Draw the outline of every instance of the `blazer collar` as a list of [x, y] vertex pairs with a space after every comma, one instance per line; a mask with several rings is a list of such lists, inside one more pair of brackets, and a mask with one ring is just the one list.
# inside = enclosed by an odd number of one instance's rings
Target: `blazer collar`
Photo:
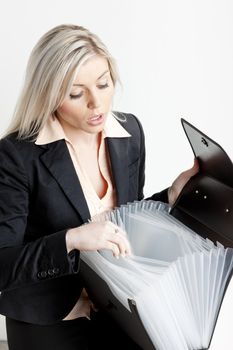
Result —
[[[67, 198], [79, 214], [83, 222], [87, 222], [90, 218], [90, 214], [86, 200], [79, 180], [72, 162], [66, 143], [67, 140], [63, 138], [57, 141], [51, 142], [47, 144], [40, 144], [36, 143], [39, 147], [46, 148], [46, 152], [41, 156], [41, 160], [56, 180]], [[117, 196], [117, 204], [118, 206], [122, 204], [127, 203], [128, 199], [129, 177], [128, 170], [128, 154], [129, 138], [131, 135], [117, 122], [120, 126], [129, 135], [127, 136], [122, 134], [122, 137], [111, 137], [106, 135], [106, 147], [108, 151], [112, 169], [113, 179], [115, 183]]]
[[89, 210], [83, 193], [79, 179], [77, 175], [72, 161], [69, 152], [68, 148], [64, 139], [49, 144], [45, 146], [43, 144], [41, 147], [45, 147], [48, 149], [41, 155], [41, 160], [55, 179], [61, 188], [67, 198], [71, 203], [76, 210], [80, 215], [83, 222], [87, 222], [90, 217]]
[[109, 154], [112, 169], [113, 177], [115, 184], [117, 196], [117, 205], [126, 204], [128, 200], [129, 179], [128, 164], [128, 158], [129, 138], [106, 138], [106, 144]]
[[[65, 133], [58, 119], [54, 116], [50, 116], [42, 129], [39, 133], [35, 142], [35, 144], [39, 145], [43, 145], [51, 143], [60, 140], [64, 139], [68, 142], [71, 143], [71, 142]], [[110, 137], [118, 137], [122, 138], [127, 137], [132, 137], [121, 125], [116, 119], [112, 113], [113, 112], [109, 112], [102, 134], [103, 134], [103, 138]]]

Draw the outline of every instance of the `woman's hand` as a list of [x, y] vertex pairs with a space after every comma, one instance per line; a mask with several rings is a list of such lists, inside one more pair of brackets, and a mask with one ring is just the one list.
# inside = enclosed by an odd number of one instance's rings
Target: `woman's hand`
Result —
[[120, 255], [124, 257], [131, 254], [131, 249], [125, 232], [119, 227], [115, 225], [109, 221], [104, 222], [92, 222], [83, 225], [79, 227], [68, 230], [66, 234], [66, 241], [68, 254], [71, 250], [75, 249], [87, 251], [94, 251], [102, 249], [108, 249], [112, 251], [114, 256], [117, 257]]
[[195, 158], [193, 167], [181, 173], [175, 180], [172, 184], [172, 185], [168, 190], [168, 196], [169, 204], [172, 205], [174, 204], [178, 196], [185, 185], [191, 177], [195, 175], [199, 171], [199, 167], [198, 160]]

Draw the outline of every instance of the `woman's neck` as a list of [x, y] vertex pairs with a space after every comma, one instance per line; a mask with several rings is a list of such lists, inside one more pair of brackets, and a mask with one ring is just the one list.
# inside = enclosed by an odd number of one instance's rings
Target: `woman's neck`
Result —
[[92, 149], [96, 149], [99, 147], [101, 136], [101, 132], [97, 133], [89, 133], [83, 130], [69, 126], [68, 124], [63, 122], [63, 120], [59, 118], [60, 123], [63, 129], [66, 136], [70, 141], [74, 147], [78, 146], [80, 148]]
[[64, 130], [68, 138], [74, 146], [83, 147], [87, 149], [94, 149], [98, 148], [100, 140], [101, 134], [102, 133], [92, 134], [91, 134], [79, 129], [75, 129], [71, 131], [73, 132], [68, 132], [68, 134], [66, 130]]

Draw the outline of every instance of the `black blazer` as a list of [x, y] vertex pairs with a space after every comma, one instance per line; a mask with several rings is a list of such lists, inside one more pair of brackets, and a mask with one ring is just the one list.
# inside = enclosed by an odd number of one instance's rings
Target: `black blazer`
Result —
[[[0, 288], [1, 292], [0, 301], [0, 313], [15, 319], [36, 324], [51, 324], [62, 319], [70, 312], [77, 300], [83, 287], [82, 281], [79, 274], [79, 250], [74, 250], [67, 255], [65, 240], [67, 229], [79, 226], [89, 219], [90, 215], [86, 201], [72, 162], [68, 149], [64, 140], [60, 140], [46, 145], [37, 145], [29, 140], [18, 140], [15, 133], [6, 137], [0, 141]], [[129, 138], [106, 138], [106, 143], [110, 158], [114, 181], [117, 193], [117, 205], [143, 199], [145, 160], [145, 150], [143, 130], [139, 121], [131, 114], [120, 114], [126, 116], [126, 122], [121, 122], [122, 126], [133, 136]], [[167, 201], [166, 190], [158, 194], [154, 194], [151, 199]]]

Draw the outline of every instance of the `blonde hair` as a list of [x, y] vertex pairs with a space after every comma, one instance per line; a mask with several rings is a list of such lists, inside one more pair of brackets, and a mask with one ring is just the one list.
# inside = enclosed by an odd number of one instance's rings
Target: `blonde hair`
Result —
[[6, 135], [14, 132], [18, 132], [18, 138], [34, 138], [44, 125], [48, 117], [53, 114], [61, 104], [70, 90], [78, 70], [86, 60], [95, 54], [101, 55], [107, 59], [112, 80], [114, 85], [118, 79], [118, 75], [115, 61], [108, 51], [106, 47], [99, 38], [84, 27], [73, 25], [61, 25], [52, 29], [43, 35], [31, 53], [28, 63], [23, 88], [14, 112], [12, 121], [6, 131]]

